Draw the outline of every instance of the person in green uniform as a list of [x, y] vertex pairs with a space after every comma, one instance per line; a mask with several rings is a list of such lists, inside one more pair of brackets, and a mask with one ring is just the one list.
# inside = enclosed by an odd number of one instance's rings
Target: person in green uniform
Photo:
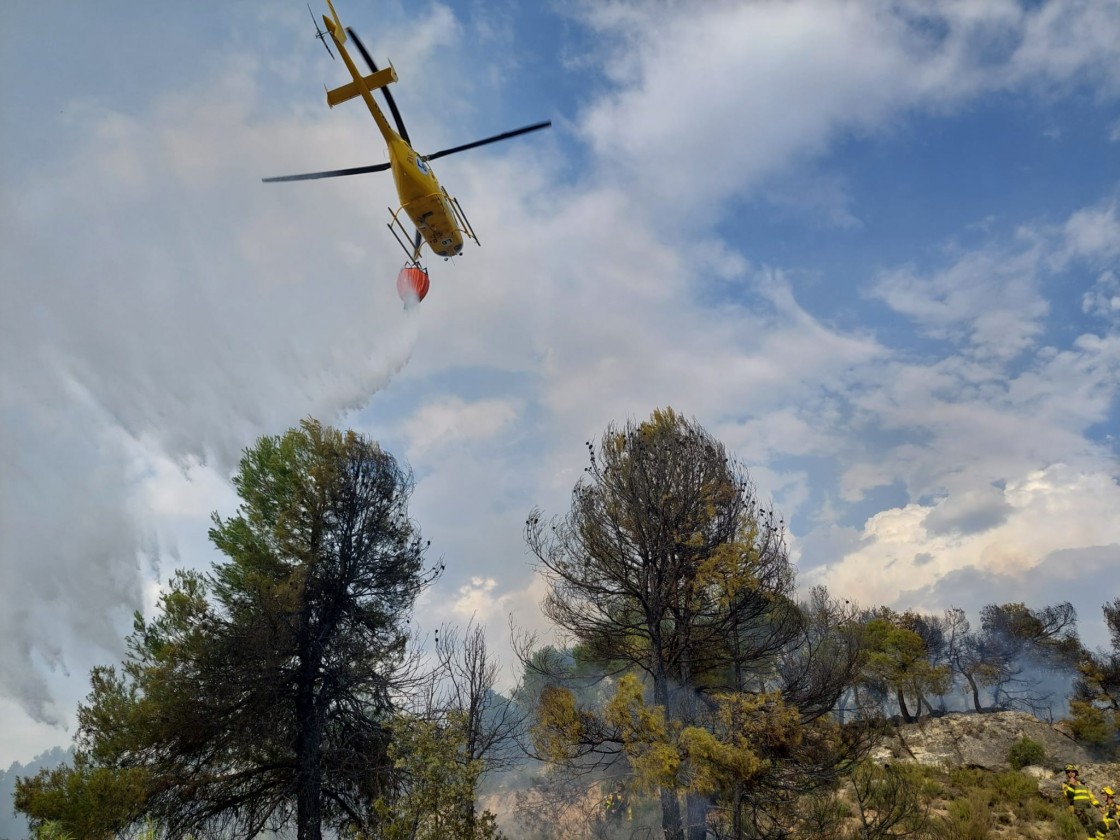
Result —
[[1066, 780], [1062, 785], [1062, 791], [1066, 798], [1069, 809], [1092, 837], [1096, 832], [1096, 824], [1099, 820], [1099, 804], [1089, 788], [1080, 782], [1078, 768], [1074, 765], [1068, 763], [1065, 767]]
[[1098, 831], [1106, 836], [1110, 833], [1120, 834], [1120, 806], [1116, 803], [1114, 790], [1109, 786], [1105, 786], [1100, 791], [1105, 800], [1100, 806], [1102, 817], [1098, 826]]

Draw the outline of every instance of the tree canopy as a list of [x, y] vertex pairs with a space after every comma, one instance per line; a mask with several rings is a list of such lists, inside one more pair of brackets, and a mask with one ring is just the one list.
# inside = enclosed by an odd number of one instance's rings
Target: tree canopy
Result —
[[641, 422], [608, 426], [573, 491], [569, 511], [550, 520], [533, 510], [525, 536], [549, 587], [542, 609], [566, 637], [559, 646], [520, 646], [524, 677], [506, 699], [496, 689], [498, 669], [480, 626], [440, 627], [423, 669], [408, 628], [415, 598], [442, 568], [424, 570], [425, 545], [408, 512], [413, 476], [373, 441], [308, 420], [281, 436], [262, 438], [245, 451], [233, 481], [242, 502], [232, 517], [213, 516], [210, 539], [225, 557], [207, 572], [179, 571], [170, 579], [151, 616], [136, 615], [122, 665], [94, 668], [91, 693], [80, 709], [74, 763], [18, 781], [15, 803], [39, 835], [108, 840], [141, 823], [169, 838], [255, 835], [263, 829], [295, 826], [299, 840], [320, 840], [324, 830], [361, 838], [499, 838], [496, 820], [479, 798], [480, 779], [517, 766], [516, 742], [548, 763], [518, 802], [542, 837], [564, 837], [557, 813], [581, 814], [577, 827], [614, 836], [632, 813], [647, 831], [659, 822], [665, 839], [813, 837], [857, 818], [861, 836], [901, 836], [922, 830], [930, 816], [915, 797], [918, 779], [862, 761], [884, 718], [897, 708], [904, 721], [953, 706], [959, 688], [978, 712], [1018, 707], [1039, 711], [1075, 677], [1071, 723], [1078, 739], [1108, 753], [1120, 728], [1120, 598], [1103, 605], [1113, 649], [1087, 652], [1080, 644], [1072, 605], [988, 604], [976, 632], [960, 608], [937, 616], [879, 606], [864, 610], [817, 587], [798, 599], [783, 519], [759, 499], [747, 469], [699, 424], [665, 408]]
[[98, 667], [92, 674], [93, 691], [79, 711], [79, 748], [93, 765], [119, 772], [142, 771], [146, 787], [143, 813], [158, 819], [170, 838], [227, 829], [247, 837], [294, 817], [300, 840], [319, 840], [323, 825], [364, 826], [394, 767], [388, 753], [394, 697], [408, 679], [407, 623], [413, 601], [432, 576], [424, 574], [422, 536], [407, 514], [412, 475], [373, 441], [308, 420], [280, 437], [264, 437], [245, 452], [233, 481], [242, 501], [236, 514], [224, 520], [215, 513], [210, 538], [226, 557], [208, 575], [182, 571], [173, 578], [152, 620], [137, 614], [122, 668]]
[[784, 538], [784, 523], [758, 500], [746, 469], [700, 426], [668, 409], [655, 411], [648, 421], [608, 428], [573, 494], [570, 513], [547, 524], [536, 511], [527, 522], [527, 540], [550, 584], [543, 611], [577, 643], [581, 658], [621, 677], [601, 709], [581, 708], [571, 690], [560, 684], [545, 685], [533, 737], [542, 753], [571, 765], [626, 763], [636, 784], [659, 795], [665, 838], [703, 838], [713, 804], [723, 809], [734, 836], [741, 836], [742, 820], [749, 815], [757, 830], [778, 819], [794, 776], [803, 789], [823, 780], [849, 753], [837, 726], [824, 717], [860, 666], [860, 632], [852, 620], [834, 609], [802, 610], [794, 600], [794, 577]]

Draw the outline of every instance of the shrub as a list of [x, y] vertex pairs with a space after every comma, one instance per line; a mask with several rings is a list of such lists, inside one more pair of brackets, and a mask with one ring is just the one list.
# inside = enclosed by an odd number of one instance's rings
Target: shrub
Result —
[[948, 803], [948, 813], [930, 833], [937, 840], [989, 840], [992, 836], [992, 826], [993, 818], [990, 801], [984, 790], [971, 790], [965, 799], [956, 799]]
[[1055, 829], [1058, 837], [1062, 840], [1082, 840], [1086, 836], [1085, 830], [1072, 814], [1062, 811], [1057, 818], [1055, 822]]
[[1016, 770], [1029, 765], [1041, 765], [1045, 759], [1045, 750], [1042, 744], [1027, 737], [1023, 736], [1010, 747], [1008, 758], [1010, 765]]
[[1034, 779], [1021, 773], [1003, 772], [991, 777], [991, 787], [995, 790], [998, 800], [1010, 804], [1020, 805], [1038, 796], [1038, 782]]
[[1079, 700], [1071, 700], [1070, 705], [1070, 713], [1069, 724], [1076, 740], [1094, 747], [1106, 746], [1113, 742], [1117, 733], [1117, 721], [1115, 715], [1106, 712], [1096, 708], [1090, 703]]

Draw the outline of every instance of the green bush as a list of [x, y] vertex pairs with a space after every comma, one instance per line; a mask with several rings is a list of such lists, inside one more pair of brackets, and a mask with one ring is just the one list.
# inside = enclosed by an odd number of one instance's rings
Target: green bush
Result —
[[[1120, 717], [1114, 712], [1100, 710], [1085, 701], [1073, 700], [1070, 704], [1070, 716], [1068, 722], [1076, 740], [1095, 748], [1106, 747], [1114, 742], [1120, 722]], [[1112, 751], [1106, 750], [1110, 758]]]
[[988, 775], [986, 771], [974, 767], [954, 766], [947, 769], [948, 780], [950, 788], [962, 793], [977, 787], [981, 787], [985, 785]]
[[1034, 798], [1038, 795], [1038, 782], [1029, 776], [1015, 772], [1005, 772], [994, 775], [991, 779], [991, 787], [995, 790], [998, 800], [1010, 804], [1020, 804]]
[[1044, 746], [1028, 737], [1024, 736], [1013, 744], [1009, 751], [1008, 760], [1012, 767], [1017, 770], [1029, 765], [1041, 765], [1045, 759], [1045, 751]]
[[35, 840], [73, 840], [73, 835], [66, 831], [60, 822], [56, 821], [46, 821], [39, 825], [33, 832]]
[[938, 840], [989, 840], [992, 836], [992, 827], [993, 817], [991, 803], [986, 791], [976, 789], [969, 792], [967, 798], [954, 800], [948, 803], [948, 813], [947, 818], [942, 819], [932, 834]]
[[1055, 829], [1058, 837], [1062, 840], [1083, 840], [1086, 835], [1085, 830], [1073, 815], [1062, 810], [1055, 822]]
[[1059, 812], [1049, 803], [1040, 797], [1037, 797], [1027, 800], [1026, 807], [1024, 811], [1024, 819], [1034, 822], [1052, 822], [1056, 819]]

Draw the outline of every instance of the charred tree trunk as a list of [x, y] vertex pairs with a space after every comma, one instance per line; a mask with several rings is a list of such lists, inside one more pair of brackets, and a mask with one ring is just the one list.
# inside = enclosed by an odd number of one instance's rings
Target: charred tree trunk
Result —
[[742, 840], [743, 836], [743, 821], [742, 812], [743, 786], [741, 782], [736, 782], [733, 790], [731, 808], [731, 832], [730, 837], [734, 840]]
[[927, 714], [931, 715], [933, 711], [933, 707], [926, 698], [924, 694], [919, 691], [918, 694], [916, 719], [921, 717], [923, 705]]
[[909, 711], [906, 704], [903, 690], [901, 688], [896, 691], [897, 700], [903, 721], [908, 724], [915, 722]]
[[296, 699], [297, 738], [296, 749], [297, 770], [296, 775], [297, 793], [297, 840], [321, 840], [321, 799], [322, 779], [321, 756], [322, 727], [316, 703], [315, 690], [316, 666], [306, 663], [301, 667], [300, 682]]
[[[675, 789], [671, 788], [661, 787], [659, 791], [662, 814], [662, 824], [665, 840], [684, 840], [679, 800]], [[653, 663], [655, 667], [655, 675], [653, 681], [654, 703], [665, 709], [669, 709], [669, 697], [668, 680], [661, 657], [659, 645], [660, 639], [655, 639], [653, 650]]]
[[971, 691], [974, 709], [978, 714], [984, 711], [980, 699], [978, 686], [973, 676], [969, 673], [965, 673], [964, 676], [969, 685]]
[[674, 789], [661, 787], [660, 792], [660, 798], [662, 810], [662, 826], [665, 840], [683, 840], [683, 834], [681, 823], [680, 805]]
[[689, 793], [685, 796], [686, 806], [686, 834], [687, 840], [704, 840], [707, 836], [707, 816], [709, 808], [709, 801], [707, 797], [699, 794]]

